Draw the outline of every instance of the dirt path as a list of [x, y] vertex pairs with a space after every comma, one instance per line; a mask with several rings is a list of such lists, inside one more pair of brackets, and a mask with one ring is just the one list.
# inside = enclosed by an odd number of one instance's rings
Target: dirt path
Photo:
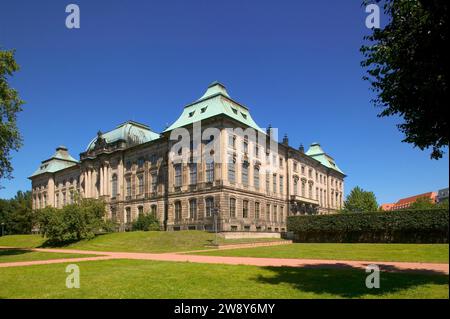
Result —
[[[339, 269], [352, 268], [365, 269], [367, 265], [375, 264], [379, 266], [381, 270], [395, 272], [411, 272], [430, 273], [449, 274], [449, 264], [427, 263], [401, 262], [352, 261], [342, 260], [299, 259], [267, 258], [241, 257], [208, 256], [196, 255], [191, 255], [184, 253], [142, 253], [120, 252], [87, 251], [81, 250], [59, 249], [29, 248], [25, 250], [45, 252], [52, 252], [76, 254], [94, 254], [100, 257], [75, 258], [44, 260], [20, 262], [0, 263], [0, 267], [10, 267], [60, 263], [67, 263], [83, 261], [91, 261], [115, 259], [151, 260], [160, 261], [185, 262], [217, 264], [242, 265], [249, 265], [267, 267], [279, 267], [283, 266], [290, 267], [317, 268], [335, 268]], [[6, 249], [23, 249], [25, 248], [0, 247]]]

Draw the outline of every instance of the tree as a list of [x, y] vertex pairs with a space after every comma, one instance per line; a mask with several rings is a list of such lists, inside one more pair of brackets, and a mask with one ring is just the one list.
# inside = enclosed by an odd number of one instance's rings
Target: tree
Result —
[[426, 197], [418, 197], [408, 208], [408, 210], [413, 209], [422, 210], [426, 210], [436, 208], [436, 205], [430, 198]]
[[31, 196], [31, 192], [27, 191], [27, 192], [18, 191], [14, 198], [7, 200], [0, 200], [0, 223], [5, 223], [5, 233], [10, 234], [30, 234], [36, 222], [36, 215], [32, 212]]
[[137, 230], [148, 231], [155, 231], [160, 230], [160, 224], [157, 218], [152, 214], [148, 214], [144, 215], [139, 215], [136, 221], [133, 222], [132, 226], [132, 230], [137, 231]]
[[19, 66], [16, 62], [14, 57], [15, 51], [5, 51], [0, 49], [0, 180], [4, 178], [11, 179], [13, 169], [11, 163], [10, 151], [18, 151], [22, 144], [22, 138], [16, 124], [17, 114], [22, 110], [21, 106], [24, 102], [21, 100], [17, 91], [9, 86], [8, 79], [13, 73], [19, 70]]
[[365, 191], [361, 187], [356, 186], [349, 194], [344, 202], [343, 212], [373, 212], [378, 211], [378, 204], [376, 200], [375, 194], [373, 192]]
[[449, 130], [448, 119], [445, 115], [448, 93], [448, 54], [446, 48], [448, 40], [448, 11], [449, 1], [445, 0], [377, 0], [378, 3], [383, 3], [384, 12], [390, 19], [389, 23], [382, 29], [373, 29], [373, 34], [364, 38], [371, 43], [360, 48], [365, 59], [360, 64], [367, 69], [367, 76], [363, 77], [370, 82], [373, 90], [377, 95], [372, 102], [383, 109], [377, 116], [384, 117], [398, 115], [403, 118], [403, 123], [398, 125], [399, 130], [406, 135], [402, 142], [410, 143], [422, 150], [432, 147], [431, 158], [438, 159], [442, 157], [444, 148], [449, 145], [448, 134]]
[[54, 244], [63, 244], [69, 242], [78, 241], [82, 239], [91, 239], [99, 233], [111, 230], [110, 223], [105, 220], [105, 204], [103, 201], [94, 199], [79, 199], [75, 204], [67, 205], [61, 209], [57, 209], [52, 207], [47, 207], [38, 211], [40, 232], [43, 236], [47, 237], [49, 243]]

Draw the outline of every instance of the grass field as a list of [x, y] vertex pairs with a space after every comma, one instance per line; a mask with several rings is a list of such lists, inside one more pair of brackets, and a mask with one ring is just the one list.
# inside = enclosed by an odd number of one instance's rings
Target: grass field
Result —
[[91, 257], [95, 255], [75, 254], [59, 253], [37, 252], [30, 251], [24, 250], [17, 250], [13, 249], [9, 250], [0, 249], [0, 263], [14, 262], [29, 261], [42, 260], [59, 259], [72, 258]]
[[296, 268], [243, 266], [125, 260], [108, 260], [110, 261], [79, 262], [81, 287], [77, 289], [69, 289], [65, 287], [66, 275], [65, 270], [66, 264], [58, 264], [8, 268], [0, 268], [0, 298], [179, 298], [183, 299], [196, 298], [292, 298], [449, 298], [448, 276], [442, 275], [391, 273], [381, 273], [381, 289], [368, 289], [365, 285], [366, 274], [364, 270], [356, 269], [306, 269]]
[[227, 256], [250, 257], [289, 258], [320, 259], [355, 260], [378, 261], [399, 261], [444, 263], [448, 263], [449, 259], [449, 244], [330, 244], [326, 243], [314, 244], [304, 244], [296, 244], [276, 246], [262, 247], [205, 252], [197, 253], [203, 255]]
[[[91, 240], [85, 240], [64, 246], [64, 248], [86, 250], [109, 251], [146, 252], [172, 252], [207, 249], [205, 246], [213, 243], [215, 236], [214, 234], [201, 231], [156, 232], [142, 232], [130, 232], [112, 233], [98, 236]], [[38, 235], [12, 235], [8, 236], [0, 237], [0, 246], [4, 246], [28, 248], [33, 248], [45, 246], [45, 239]], [[275, 241], [280, 239], [266, 238], [268, 239], [243, 239], [229, 240], [219, 239], [219, 243], [230, 244], [269, 241]]]

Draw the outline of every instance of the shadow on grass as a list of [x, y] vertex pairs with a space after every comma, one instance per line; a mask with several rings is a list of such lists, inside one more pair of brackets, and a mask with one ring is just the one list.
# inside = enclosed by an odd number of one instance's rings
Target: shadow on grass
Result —
[[319, 294], [330, 294], [338, 297], [347, 298], [359, 298], [365, 295], [379, 296], [391, 293], [397, 293], [407, 289], [429, 284], [442, 285], [449, 285], [449, 277], [443, 273], [425, 270], [419, 274], [416, 269], [414, 272], [396, 269], [391, 266], [387, 267], [380, 265], [380, 289], [370, 289], [366, 287], [366, 277], [371, 273], [366, 273], [364, 269], [356, 268], [346, 264], [319, 264], [317, 265], [308, 265], [304, 267], [261, 267], [267, 270], [271, 271], [274, 275], [266, 276], [259, 276], [255, 278], [256, 282], [274, 285], [287, 284], [301, 291]]
[[22, 255], [27, 253], [31, 253], [32, 252], [31, 250], [21, 249], [16, 249], [0, 248], [0, 258], [6, 256], [11, 256]]

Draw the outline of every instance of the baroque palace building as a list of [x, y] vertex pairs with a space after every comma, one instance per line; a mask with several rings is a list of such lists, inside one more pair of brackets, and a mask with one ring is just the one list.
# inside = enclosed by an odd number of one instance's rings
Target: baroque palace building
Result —
[[[69, 155], [67, 148], [60, 146], [52, 157], [42, 162], [37, 171], [30, 177], [32, 184], [33, 210], [49, 206], [60, 208], [73, 202], [77, 194], [82, 197], [103, 199], [106, 203], [108, 217], [117, 222], [119, 231], [127, 230], [139, 214], [154, 214], [160, 220], [162, 229], [171, 230], [197, 229], [202, 230], [213, 230], [217, 222], [219, 231], [257, 232], [286, 232], [286, 219], [288, 215], [307, 214], [325, 214], [337, 212], [343, 206], [344, 180], [345, 176], [330, 155], [326, 154], [318, 143], [313, 143], [305, 153], [302, 145], [298, 149], [290, 146], [286, 135], [280, 144], [273, 133], [274, 129], [263, 130], [254, 122], [247, 107], [232, 99], [222, 84], [214, 81], [200, 99], [186, 106], [178, 119], [160, 134], [153, 131], [146, 125], [132, 121], [128, 121], [105, 133], [99, 132], [89, 144], [78, 160]], [[181, 138], [173, 132], [181, 130], [195, 136], [199, 122], [201, 139], [195, 144], [191, 138], [187, 148], [172, 151]], [[248, 135], [235, 133], [232, 129], [253, 130], [264, 139], [250, 139]], [[205, 131], [214, 128], [218, 135], [205, 137]], [[201, 154], [198, 160], [192, 161], [193, 153]], [[205, 160], [204, 153], [209, 153], [214, 160]], [[218, 147], [218, 151], [208, 148], [213, 144]], [[187, 156], [190, 160], [181, 160]]]

